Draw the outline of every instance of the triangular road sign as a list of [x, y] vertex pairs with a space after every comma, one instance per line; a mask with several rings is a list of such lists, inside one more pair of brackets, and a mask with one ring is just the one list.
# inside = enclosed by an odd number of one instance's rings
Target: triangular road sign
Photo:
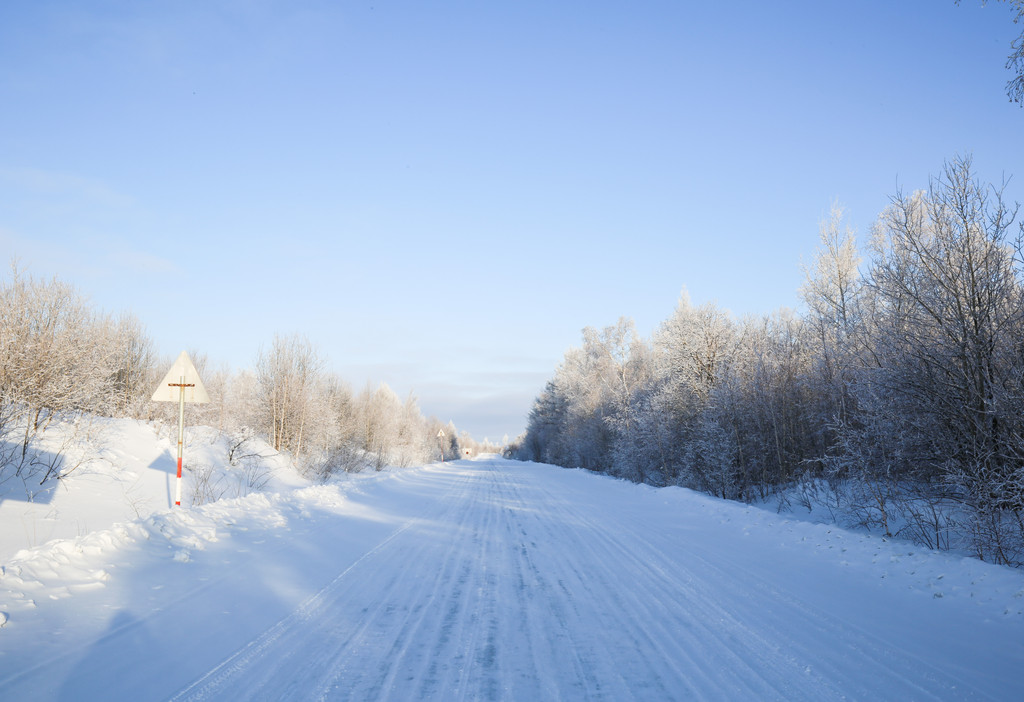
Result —
[[151, 399], [157, 401], [179, 402], [181, 397], [181, 388], [184, 384], [185, 395], [183, 401], [191, 403], [209, 403], [209, 397], [199, 377], [198, 373], [187, 352], [183, 351], [176, 360], [167, 374], [158, 386]]

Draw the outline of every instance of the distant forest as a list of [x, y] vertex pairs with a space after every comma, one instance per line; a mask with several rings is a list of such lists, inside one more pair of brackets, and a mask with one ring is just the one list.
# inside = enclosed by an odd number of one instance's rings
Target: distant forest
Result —
[[[111, 316], [97, 312], [82, 293], [61, 280], [37, 280], [14, 265], [8, 278], [0, 282], [0, 484], [15, 479], [35, 487], [67, 475], [76, 467], [65, 461], [65, 452], [44, 444], [46, 428], [55, 422], [88, 430], [88, 416], [130, 417], [177, 429], [177, 404], [152, 402], [150, 398], [172, 361], [159, 357], [143, 325], [132, 315]], [[339, 470], [349, 472], [461, 457], [483, 448], [451, 424], [423, 416], [413, 395], [401, 399], [385, 384], [354, 393], [342, 379], [326, 370], [324, 357], [303, 336], [276, 336], [268, 347], [258, 350], [254, 370], [235, 371], [212, 367], [203, 353], [190, 353], [210, 397], [210, 404], [187, 405], [187, 423], [208, 425], [226, 437], [232, 465], [253, 453], [252, 438], [264, 439], [274, 451], [287, 453], [306, 477], [323, 481]]]
[[860, 247], [837, 205], [820, 228], [820, 245], [801, 290], [805, 309], [737, 320], [714, 304], [692, 305], [684, 293], [673, 315], [648, 340], [640, 338], [628, 318], [604, 329], [585, 328], [582, 346], [570, 350], [532, 407], [526, 432], [509, 450], [517, 458], [583, 468], [658, 486], [679, 485], [737, 501], [778, 500], [781, 509], [797, 503], [831, 510], [837, 519], [937, 548], [956, 548], [997, 563], [1021, 565], [1024, 559], [1024, 227], [1015, 223], [1018, 206], [1004, 202], [1002, 189], [977, 180], [969, 157], [958, 157], [947, 164], [925, 191], [896, 194]]

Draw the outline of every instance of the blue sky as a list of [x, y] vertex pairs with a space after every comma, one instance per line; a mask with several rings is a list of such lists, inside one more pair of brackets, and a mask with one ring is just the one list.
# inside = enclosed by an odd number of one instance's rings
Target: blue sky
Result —
[[740, 316], [799, 306], [800, 264], [815, 253], [818, 223], [837, 199], [862, 237], [896, 189], [917, 190], [954, 155], [972, 153], [979, 176], [992, 182], [1013, 175], [1008, 193], [1024, 201], [1024, 111], [1006, 99], [1004, 63], [1017, 28], [1005, 4], [924, 0], [772, 3], [604, 2], [52, 2], [4, 3], [0, 18], [0, 251], [40, 277], [55, 275], [74, 284], [103, 310], [135, 312], [169, 361], [183, 348], [202, 350], [214, 364], [245, 369], [276, 334], [305, 334], [355, 390], [384, 381], [401, 394], [415, 392], [423, 410], [483, 438], [519, 433], [532, 400], [585, 325], [603, 327], [629, 315], [646, 336], [668, 317], [685, 285], [695, 303], [713, 300]]

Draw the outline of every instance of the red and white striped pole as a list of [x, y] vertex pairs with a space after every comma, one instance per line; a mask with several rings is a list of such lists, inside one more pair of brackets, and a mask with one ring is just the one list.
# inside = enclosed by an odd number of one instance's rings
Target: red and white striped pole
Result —
[[180, 506], [182, 490], [182, 473], [183, 451], [184, 423], [185, 387], [195, 387], [194, 383], [185, 383], [185, 378], [182, 376], [179, 383], [169, 383], [169, 387], [179, 387], [180, 391], [179, 398], [179, 421], [177, 451], [177, 474], [176, 489], [175, 506]]
[[[184, 432], [184, 406], [186, 402], [209, 403], [209, 397], [192, 362], [185, 351], [183, 351], [159, 384], [151, 399], [157, 402], [179, 402], [179, 416], [177, 458], [177, 477], [175, 506], [181, 506]], [[187, 395], [186, 388], [191, 388]]]
[[180, 381], [179, 420], [179, 426], [177, 452], [177, 477], [175, 505], [180, 507], [182, 488], [182, 469], [183, 447], [184, 423], [185, 388], [186, 386], [183, 376]]

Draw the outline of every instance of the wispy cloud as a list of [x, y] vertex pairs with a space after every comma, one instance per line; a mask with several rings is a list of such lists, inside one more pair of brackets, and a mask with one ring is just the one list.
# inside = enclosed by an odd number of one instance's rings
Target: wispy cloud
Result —
[[111, 259], [117, 266], [129, 269], [136, 273], [177, 275], [181, 273], [180, 267], [170, 259], [145, 252], [132, 250], [116, 250], [111, 255]]
[[5, 187], [23, 190], [36, 196], [45, 196], [85, 201], [106, 207], [112, 207], [120, 209], [135, 207], [133, 199], [100, 180], [72, 173], [31, 168], [12, 169], [8, 168], [0, 168], [0, 181]]
[[151, 243], [148, 238], [134, 234], [146, 219], [144, 210], [132, 197], [100, 179], [75, 173], [34, 168], [0, 168], [0, 186], [4, 191], [5, 207], [0, 210], [0, 240], [12, 256], [21, 258], [29, 268], [72, 278], [133, 274], [154, 275], [178, 274], [180, 270], [170, 258], [145, 250]]

